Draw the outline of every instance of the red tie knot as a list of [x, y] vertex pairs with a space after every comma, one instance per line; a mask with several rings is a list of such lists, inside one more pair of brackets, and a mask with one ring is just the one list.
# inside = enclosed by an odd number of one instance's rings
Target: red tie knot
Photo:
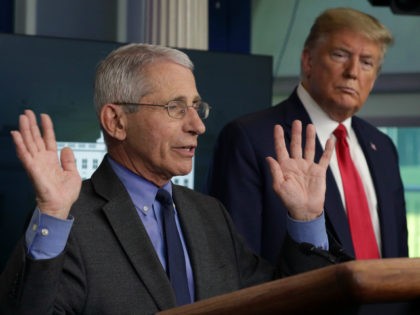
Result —
[[343, 124], [339, 124], [337, 128], [333, 132], [336, 138], [341, 140], [346, 138], [347, 134], [347, 131], [344, 125]]

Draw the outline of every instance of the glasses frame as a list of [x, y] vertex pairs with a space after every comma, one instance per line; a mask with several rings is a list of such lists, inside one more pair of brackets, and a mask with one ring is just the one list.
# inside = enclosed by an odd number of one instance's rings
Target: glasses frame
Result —
[[[181, 101], [171, 100], [173, 101], [170, 101], [166, 104], [155, 104], [145, 103], [123, 102], [113, 102], [111, 103], [116, 105], [123, 106], [143, 106], [158, 107], [165, 108], [167, 112], [169, 117], [176, 119], [180, 119], [184, 118], [187, 112], [188, 108], [193, 108], [197, 113], [202, 120], [204, 120], [208, 118], [211, 108], [211, 107], [207, 102], [199, 101], [196, 103], [192, 105], [188, 105], [185, 103]], [[182, 115], [183, 116], [174, 116], [170, 111], [170, 107], [175, 105], [171, 105], [171, 103], [176, 103], [177, 108], [179, 106], [183, 107], [184, 111]], [[200, 115], [199, 108], [202, 107], [203, 111], [201, 113], [205, 115]], [[182, 106], [179, 104], [183, 104], [186, 106]]]

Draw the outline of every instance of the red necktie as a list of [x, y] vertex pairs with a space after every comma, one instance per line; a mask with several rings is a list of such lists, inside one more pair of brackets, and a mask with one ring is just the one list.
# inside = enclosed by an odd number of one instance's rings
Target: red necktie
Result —
[[360, 176], [351, 158], [348, 144], [346, 139], [347, 131], [344, 125], [340, 124], [333, 133], [337, 139], [336, 144], [336, 152], [338, 164], [340, 170], [343, 186], [345, 198], [347, 213], [353, 244], [355, 251], [356, 259], [372, 259], [379, 258], [379, 252], [378, 247], [374, 233], [366, 195], [363, 186]]

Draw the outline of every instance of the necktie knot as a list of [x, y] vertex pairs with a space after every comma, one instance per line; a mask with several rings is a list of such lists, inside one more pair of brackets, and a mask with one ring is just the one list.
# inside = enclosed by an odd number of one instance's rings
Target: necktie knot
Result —
[[340, 140], [345, 139], [347, 135], [347, 131], [344, 125], [343, 124], [339, 124], [337, 128], [335, 129], [333, 133], [338, 140]]
[[156, 195], [156, 200], [160, 202], [163, 205], [168, 206], [172, 205], [172, 198], [169, 192], [163, 189], [159, 189]]

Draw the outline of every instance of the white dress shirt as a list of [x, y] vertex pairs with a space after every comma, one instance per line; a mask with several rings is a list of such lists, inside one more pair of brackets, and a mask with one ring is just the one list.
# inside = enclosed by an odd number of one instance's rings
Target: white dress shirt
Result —
[[[378, 214], [378, 208], [377, 199], [372, 179], [366, 159], [358, 141], [355, 133], [351, 126], [352, 117], [350, 117], [341, 123], [347, 128], [347, 139], [350, 150], [350, 154], [361, 178], [365, 190], [373, 226], [376, 239], [378, 244], [379, 251], [381, 254], [381, 245], [380, 228]], [[297, 90], [298, 96], [309, 115], [312, 122], [316, 129], [317, 136], [323, 148], [325, 148], [326, 141], [331, 137], [334, 137], [333, 133], [339, 124], [339, 123], [331, 119], [317, 104], [300, 83]], [[330, 163], [330, 168], [333, 174], [339, 190], [344, 209], [346, 209], [344, 193], [340, 171], [339, 169], [336, 155], [334, 150]]]

